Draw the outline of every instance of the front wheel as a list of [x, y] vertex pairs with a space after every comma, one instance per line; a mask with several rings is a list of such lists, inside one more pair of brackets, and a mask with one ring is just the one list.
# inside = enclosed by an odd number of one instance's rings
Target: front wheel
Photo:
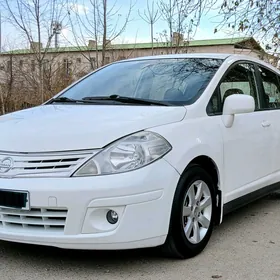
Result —
[[175, 194], [172, 208], [169, 233], [162, 250], [170, 256], [180, 258], [186, 258], [193, 257], [200, 253], [206, 246], [212, 233], [215, 210], [215, 200], [214, 185], [212, 179], [204, 169], [199, 166], [195, 165], [187, 169], [187, 170], [183, 175], [177, 187]]

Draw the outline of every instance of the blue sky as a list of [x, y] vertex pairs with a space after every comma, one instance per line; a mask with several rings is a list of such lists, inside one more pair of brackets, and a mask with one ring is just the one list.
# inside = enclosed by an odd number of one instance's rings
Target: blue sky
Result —
[[[150, 42], [150, 28], [148, 24], [140, 18], [138, 12], [143, 13], [146, 8], [147, 0], [117, 0], [117, 7], [121, 9], [119, 11], [124, 18], [130, 6], [131, 1], [134, 3], [133, 10], [131, 16], [131, 20], [128, 25], [125, 31], [119, 39], [118, 37], [118, 41], [123, 42]], [[203, 17], [200, 25], [193, 39], [201, 39], [222, 38], [232, 36], [229, 32], [233, 30], [225, 29], [215, 34], [214, 35], [214, 30], [217, 24], [215, 16], [217, 16], [217, 7], [221, 5], [222, 0], [218, 0], [217, 5], [205, 15]], [[158, 20], [154, 27], [154, 37], [158, 37], [158, 33], [161, 33], [164, 29], [168, 29], [167, 23], [163, 20]], [[80, 5], [84, 4], [85, 6], [90, 5], [86, 0], [80, 1]], [[109, 0], [108, 3], [115, 3], [115, 0]], [[242, 36], [242, 34], [235, 34], [235, 36]], [[153, 1], [149, 0], [150, 6]], [[157, 6], [155, 3], [155, 9]], [[67, 33], [67, 31], [64, 32]]]
[[[150, 32], [149, 25], [140, 18], [138, 14], [139, 9], [141, 13], [145, 10], [146, 4], [146, 0], [138, 0], [135, 6], [132, 16], [135, 20], [129, 24], [124, 37], [128, 40], [131, 41], [135, 40], [136, 32], [137, 34], [137, 40], [146, 42], [150, 40]], [[214, 34], [215, 25], [216, 26], [214, 17], [218, 11], [214, 10], [208, 12], [207, 15], [203, 16], [201, 23], [197, 32], [194, 39], [222, 38], [226, 34], [223, 32], [216, 34]], [[159, 20], [154, 26], [155, 32], [155, 38], [158, 33], [162, 32], [164, 29], [168, 29], [167, 23], [163, 20]], [[119, 0], [123, 3], [123, 7], [129, 7], [129, 0]]]
[[[146, 0], [131, 0], [135, 2], [131, 15], [131, 19], [125, 31], [114, 43], [123, 43], [146, 42], [150, 42], [150, 30], [149, 25], [138, 16], [138, 11], [143, 12], [146, 7]], [[202, 17], [201, 23], [193, 39], [206, 39], [232, 37], [233, 35], [229, 33], [230, 29], [224, 29], [214, 35], [214, 29], [217, 25], [215, 17], [217, 14], [217, 10], [213, 9]], [[2, 46], [9, 45], [9, 48], [20, 48], [28, 46], [25, 39], [16, 28], [8, 24], [3, 19], [2, 28]], [[70, 26], [65, 24], [64, 28], [60, 37], [60, 45], [66, 45], [75, 44], [73, 38]], [[117, 13], [121, 14], [121, 18], [124, 18], [129, 8], [130, 0], [112, 0], [108, 0], [109, 5], [116, 2], [116, 7], [120, 9]], [[80, 13], [81, 17], [84, 17], [84, 10], [87, 10], [91, 5], [89, 0], [77, 0], [76, 7], [78, 7], [77, 11]], [[158, 33], [162, 32], [164, 29], [168, 29], [167, 23], [163, 20], [159, 20], [154, 27], [154, 37], [158, 37]], [[116, 21], [113, 17], [110, 24], [114, 25]], [[236, 34], [233, 36], [242, 36], [242, 34]]]

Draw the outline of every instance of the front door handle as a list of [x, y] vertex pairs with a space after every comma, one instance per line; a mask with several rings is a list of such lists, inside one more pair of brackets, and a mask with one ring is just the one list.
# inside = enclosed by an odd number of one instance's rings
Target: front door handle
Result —
[[263, 121], [262, 123], [262, 127], [268, 127], [272, 124], [271, 123], [267, 121]]

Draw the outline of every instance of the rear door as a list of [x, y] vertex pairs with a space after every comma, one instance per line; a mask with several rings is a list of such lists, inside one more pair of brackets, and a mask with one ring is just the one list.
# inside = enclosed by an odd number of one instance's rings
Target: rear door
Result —
[[270, 140], [268, 144], [271, 148], [272, 152], [272, 170], [271, 183], [275, 183], [280, 181], [280, 75], [265, 66], [259, 65], [257, 66], [259, 73], [260, 81], [260, 85], [263, 98], [262, 110], [266, 111], [268, 115], [269, 119], [269, 123], [271, 127], [271, 131], [272, 135]]

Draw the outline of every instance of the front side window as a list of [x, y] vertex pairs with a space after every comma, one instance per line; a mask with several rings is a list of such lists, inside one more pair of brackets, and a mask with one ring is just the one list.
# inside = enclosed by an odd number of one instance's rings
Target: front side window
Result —
[[165, 101], [173, 105], [186, 105], [194, 103], [202, 93], [222, 63], [222, 59], [198, 58], [184, 58], [180, 59], [159, 59], [119, 62], [108, 66], [95, 72], [67, 90], [59, 97], [65, 97], [80, 100], [86, 97], [93, 97], [117, 95], [127, 97], [158, 101]]
[[224, 103], [225, 99], [229, 96], [233, 94], [243, 94], [250, 95], [255, 98], [255, 103], [257, 110], [259, 107], [259, 99], [257, 94], [256, 83], [255, 72], [253, 64], [242, 63], [235, 66], [226, 76], [222, 82], [220, 86], [221, 97], [222, 99], [222, 104]]
[[263, 67], [258, 66], [261, 77], [261, 81], [264, 89], [264, 102], [263, 109], [278, 108], [280, 108], [280, 86], [278, 78], [276, 74]]
[[208, 114], [221, 114], [222, 112], [224, 102], [227, 97], [233, 94], [243, 94], [250, 95], [255, 98], [255, 103], [256, 109], [260, 109], [260, 102], [257, 91], [255, 70], [254, 69], [254, 65], [249, 63], [241, 63], [234, 66], [226, 75], [221, 81], [219, 86], [214, 93], [208, 105], [207, 110]]

